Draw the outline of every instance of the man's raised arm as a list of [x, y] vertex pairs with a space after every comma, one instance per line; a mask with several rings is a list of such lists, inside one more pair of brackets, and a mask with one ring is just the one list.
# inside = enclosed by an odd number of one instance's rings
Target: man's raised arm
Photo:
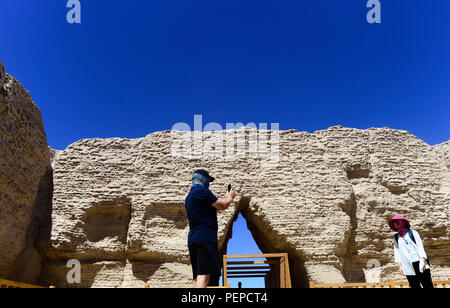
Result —
[[234, 190], [231, 190], [226, 196], [224, 199], [220, 199], [211, 205], [214, 207], [218, 210], [220, 211], [224, 211], [225, 210], [230, 206], [234, 199], [236, 195]]

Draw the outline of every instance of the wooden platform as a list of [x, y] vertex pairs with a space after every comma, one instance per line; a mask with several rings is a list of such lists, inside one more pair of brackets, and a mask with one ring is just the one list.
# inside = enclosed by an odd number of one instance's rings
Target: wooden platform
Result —
[[[310, 282], [310, 288], [409, 288], [409, 282], [403, 282], [387, 281], [389, 282], [373, 283], [349, 283], [327, 284], [317, 284], [313, 282]], [[433, 281], [435, 288], [447, 288], [448, 285], [450, 285], [450, 279], [445, 281]]]

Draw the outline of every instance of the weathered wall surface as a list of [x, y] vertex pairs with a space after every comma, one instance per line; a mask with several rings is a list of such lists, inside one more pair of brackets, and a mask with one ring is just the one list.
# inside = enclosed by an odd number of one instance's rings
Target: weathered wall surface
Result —
[[[35, 211], [39, 187], [42, 185], [48, 187], [42, 182], [48, 166], [48, 149], [46, 136], [44, 130], [41, 112], [31, 99], [29, 94], [18, 81], [6, 73], [0, 61], [0, 277], [27, 281], [36, 279], [40, 271], [40, 255], [34, 246], [39, 230], [30, 227], [36, 219]], [[29, 265], [27, 271], [21, 271], [25, 263]]]
[[[387, 226], [388, 219], [397, 213], [405, 216], [422, 236], [433, 266], [433, 279], [450, 278], [450, 247], [448, 224], [450, 198], [449, 194], [449, 143], [431, 147], [407, 131], [384, 128], [363, 130], [335, 127], [313, 134], [291, 130], [280, 132], [279, 139], [271, 135], [268, 148], [272, 149], [278, 144], [279, 162], [274, 168], [264, 168], [264, 158], [252, 154], [252, 146], [247, 146], [244, 155], [219, 156], [209, 155], [186, 157], [190, 138], [181, 143], [184, 155], [173, 155], [173, 147], [181, 138], [189, 137], [192, 133], [172, 132], [157, 132], [140, 139], [88, 139], [77, 142], [55, 156], [53, 167], [52, 227], [50, 244], [41, 278], [43, 283], [66, 287], [67, 259], [79, 259], [82, 265], [82, 287], [104, 286], [119, 287], [142, 286], [147, 283], [152, 287], [189, 285], [191, 276], [186, 244], [188, 228], [184, 206], [184, 199], [189, 189], [191, 172], [202, 166], [218, 179], [210, 188], [219, 196], [223, 196], [228, 183], [233, 183], [238, 195], [234, 205], [219, 216], [219, 245], [223, 253], [231, 235], [231, 226], [238, 213], [242, 212], [257, 243], [263, 252], [289, 252], [294, 286], [306, 286], [309, 280], [317, 282], [338, 282], [371, 280], [379, 274], [382, 280], [401, 279], [393, 259], [393, 233]], [[228, 131], [240, 140], [263, 136], [263, 132], [250, 129]], [[222, 135], [218, 133], [196, 133], [194, 140], [210, 141]], [[371, 264], [379, 264], [381, 268], [371, 268]], [[220, 152], [220, 146], [212, 147]]]

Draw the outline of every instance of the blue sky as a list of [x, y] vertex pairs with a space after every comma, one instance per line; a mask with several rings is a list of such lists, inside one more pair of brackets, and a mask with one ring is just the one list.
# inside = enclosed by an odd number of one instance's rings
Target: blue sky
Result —
[[177, 122], [193, 123], [193, 114], [202, 114], [205, 122], [218, 122], [224, 126], [228, 122], [280, 123], [280, 129], [296, 129], [309, 132], [335, 125], [363, 128], [385, 126], [408, 130], [432, 145], [450, 140], [450, 39], [450, 0], [424, 1], [382, 0], [382, 24], [366, 23], [366, 0], [337, 1], [325, 0], [306, 1], [204, 0], [130, 1], [81, 0], [82, 24], [76, 25], [66, 23], [66, 0], [27, 1], [23, 0], [1, 0], [0, 5], [0, 27], [3, 31], [0, 46], [0, 57], [9, 73], [16, 77], [29, 91], [42, 112], [50, 146], [59, 150], [82, 138], [99, 137], [142, 137], [152, 132], [169, 129]]
[[[42, 112], [49, 144], [52, 148], [63, 149], [79, 139], [95, 137], [142, 137], [154, 131], [169, 130], [176, 122], [186, 122], [193, 125], [194, 114], [202, 114], [204, 122], [217, 122], [224, 126], [229, 122], [280, 123], [280, 129], [296, 129], [310, 132], [336, 125], [360, 128], [388, 127], [408, 130], [431, 145], [450, 140], [450, 0], [381, 0], [382, 24], [366, 23], [366, 0], [316, 0], [304, 1], [232, 0], [222, 1], [200, 0], [129, 1], [81, 0], [82, 23], [78, 25], [66, 23], [66, 0], [1, 0], [0, 5], [0, 58], [9, 73], [17, 78], [29, 91]], [[235, 226], [245, 226], [240, 220]]]

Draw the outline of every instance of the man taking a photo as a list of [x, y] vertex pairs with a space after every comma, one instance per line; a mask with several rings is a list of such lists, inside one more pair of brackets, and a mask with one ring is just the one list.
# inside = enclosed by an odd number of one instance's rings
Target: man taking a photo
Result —
[[216, 278], [220, 277], [220, 267], [217, 237], [218, 228], [217, 217], [217, 211], [222, 211], [227, 209], [233, 201], [235, 197], [235, 190], [229, 191], [224, 199], [218, 199], [209, 189], [209, 184], [215, 180], [210, 176], [208, 172], [204, 170], [196, 170], [192, 176], [192, 187], [188, 195], [185, 200], [185, 206], [189, 222], [190, 230], [188, 238], [188, 244], [193, 273], [193, 288], [207, 288], [211, 278]]

